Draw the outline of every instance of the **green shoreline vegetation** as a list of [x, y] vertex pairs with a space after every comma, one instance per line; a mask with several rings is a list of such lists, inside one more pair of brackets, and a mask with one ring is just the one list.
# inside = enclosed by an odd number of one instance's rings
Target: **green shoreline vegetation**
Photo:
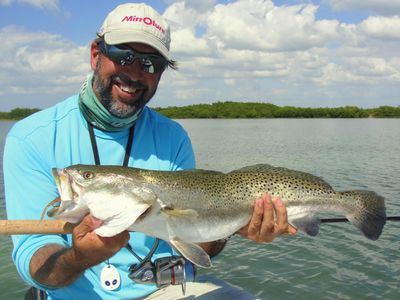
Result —
[[[289, 106], [278, 106], [270, 103], [250, 102], [218, 102], [210, 104], [198, 104], [179, 107], [173, 106], [164, 108], [160, 107], [152, 108], [156, 111], [170, 118], [177, 119], [202, 118], [228, 119], [243, 118], [400, 118], [400, 106], [383, 106], [365, 109], [354, 106], [314, 108], [308, 108]], [[0, 112], [0, 120], [18, 120], [28, 116], [40, 110], [36, 108], [16, 108], [8, 112]]]
[[218, 102], [210, 104], [198, 104], [180, 107], [154, 108], [155, 110], [164, 115], [174, 119], [195, 118], [372, 118], [400, 118], [400, 106], [395, 107], [391, 106], [381, 106], [377, 108], [365, 109], [354, 106], [349, 106], [333, 108], [307, 108], [288, 106], [278, 106], [270, 103], [250, 102]]
[[39, 111], [39, 109], [37, 108], [16, 108], [8, 112], [0, 112], [0, 120], [19, 120], [28, 116], [34, 113]]

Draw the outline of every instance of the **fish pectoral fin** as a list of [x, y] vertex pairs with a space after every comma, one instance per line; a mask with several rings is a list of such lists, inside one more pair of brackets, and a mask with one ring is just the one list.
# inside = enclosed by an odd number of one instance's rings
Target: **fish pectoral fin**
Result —
[[193, 218], [197, 218], [198, 216], [198, 214], [196, 210], [192, 209], [182, 209], [176, 208], [170, 205], [165, 205], [161, 207], [161, 211], [171, 217], [178, 217]]
[[183, 256], [188, 260], [194, 264], [200, 267], [206, 268], [210, 268], [212, 265], [211, 260], [208, 254], [198, 245], [194, 243], [190, 243], [182, 241], [176, 238], [169, 240], [170, 244]]
[[300, 218], [294, 219], [289, 221], [291, 225], [299, 229], [307, 234], [311, 236], [315, 236], [318, 234], [321, 221], [320, 219], [316, 217], [311, 215], [307, 215]]
[[88, 201], [88, 205], [91, 215], [103, 221], [103, 224], [99, 227], [94, 230], [99, 235], [103, 237], [109, 237], [114, 236], [123, 231], [128, 229], [151, 205], [144, 203], [130, 201], [125, 203], [121, 203], [121, 205], [116, 204], [111, 201], [107, 202], [95, 201]]
[[95, 233], [103, 237], [111, 237], [116, 235], [123, 231], [128, 229], [149, 207], [146, 203], [141, 205], [137, 205], [134, 210], [121, 210], [120, 212], [105, 219], [99, 218], [101, 217], [96, 216], [96, 213], [92, 213], [93, 216], [102, 220], [103, 220], [103, 224], [99, 228], [95, 229]]

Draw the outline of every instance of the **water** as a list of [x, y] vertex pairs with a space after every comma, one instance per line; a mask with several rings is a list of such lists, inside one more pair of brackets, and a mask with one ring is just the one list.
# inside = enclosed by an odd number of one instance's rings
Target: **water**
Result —
[[[372, 189], [386, 198], [388, 215], [400, 215], [400, 120], [376, 119], [347, 120], [321, 119], [267, 119], [263, 120], [179, 120], [191, 136], [199, 168], [227, 171], [256, 163], [266, 163], [301, 170], [322, 177], [336, 189]], [[231, 239], [211, 270], [201, 270], [200, 274], [213, 275], [246, 289], [263, 299], [399, 299], [400, 268], [399, 237], [400, 222], [388, 222], [380, 239], [374, 242], [366, 239], [350, 224], [322, 225], [319, 236], [312, 238], [300, 233], [295, 236], [281, 237], [269, 244], [257, 244], [235, 236]], [[11, 247], [9, 238], [0, 237], [1, 248], [0, 261], [0, 298], [21, 299], [25, 288], [15, 271], [10, 258]], [[11, 124], [0, 121], [0, 144]], [[4, 194], [0, 185], [1, 209], [0, 216], [4, 219]]]
[[[0, 235], [0, 299], [23, 299], [24, 291], [27, 289], [25, 285], [19, 277], [15, 268], [11, 260], [12, 243], [9, 237]], [[4, 189], [2, 169], [2, 159], [6, 134], [14, 123], [12, 122], [0, 121], [0, 157], [1, 155], [0, 164], [0, 219], [5, 219], [6, 217], [4, 197]]]

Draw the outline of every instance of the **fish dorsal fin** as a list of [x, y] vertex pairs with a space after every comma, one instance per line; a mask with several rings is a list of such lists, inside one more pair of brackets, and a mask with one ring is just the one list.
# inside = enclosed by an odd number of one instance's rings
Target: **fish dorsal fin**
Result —
[[205, 250], [198, 245], [194, 243], [190, 243], [180, 240], [176, 237], [174, 238], [173, 238], [169, 241], [172, 246], [183, 256], [188, 260], [194, 264], [200, 267], [206, 268], [210, 268], [212, 265], [211, 260], [209, 256], [205, 251]]
[[262, 173], [266, 172], [270, 173], [272, 169], [273, 170], [277, 168], [267, 164], [255, 164], [257, 165], [246, 166], [242, 168], [229, 172], [229, 173], [254, 172], [262, 172]]
[[333, 189], [330, 185], [321, 178], [308, 173], [289, 169], [282, 167], [276, 167], [266, 164], [256, 164], [258, 165], [247, 166], [237, 170], [232, 171], [229, 173], [262, 173], [274, 175], [278, 175], [290, 177], [313, 182], [320, 185], [320, 186], [329, 189]]
[[222, 172], [213, 170], [195, 169], [190, 169], [188, 170], [183, 170], [174, 172], [176, 173], [180, 172], [185, 173], [192, 173], [208, 175], [218, 175], [223, 174]]

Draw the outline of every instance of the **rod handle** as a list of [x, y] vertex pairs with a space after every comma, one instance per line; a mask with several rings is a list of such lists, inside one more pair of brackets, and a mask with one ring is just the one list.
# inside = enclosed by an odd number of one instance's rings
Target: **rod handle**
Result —
[[0, 235], [6, 235], [29, 234], [70, 234], [75, 226], [74, 224], [65, 221], [59, 220], [0, 220]]

